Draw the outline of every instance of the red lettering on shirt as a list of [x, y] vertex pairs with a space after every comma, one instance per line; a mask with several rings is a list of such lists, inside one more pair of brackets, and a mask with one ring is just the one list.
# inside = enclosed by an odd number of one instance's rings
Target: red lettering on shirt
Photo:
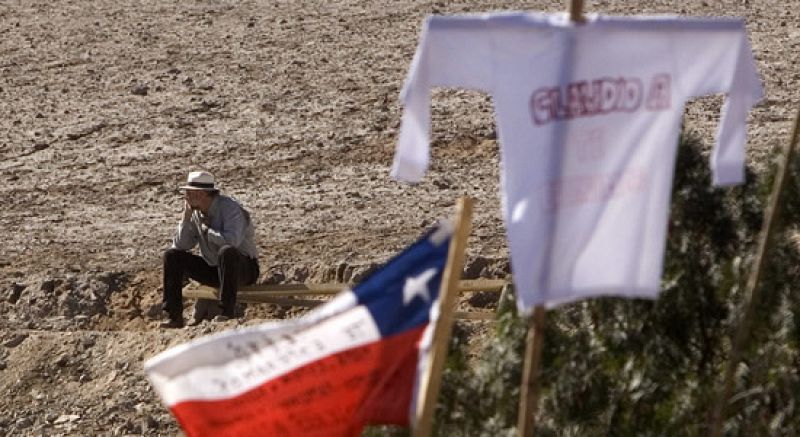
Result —
[[[620, 112], [634, 112], [640, 109], [645, 98], [645, 91], [642, 79], [634, 77], [603, 77], [589, 81], [578, 81], [572, 82], [563, 87], [542, 87], [535, 90], [529, 100], [529, 109], [532, 122], [536, 125], [542, 125], [555, 121]], [[670, 109], [671, 77], [668, 73], [659, 73], [652, 78], [648, 88], [645, 105], [648, 110], [657, 111]]]

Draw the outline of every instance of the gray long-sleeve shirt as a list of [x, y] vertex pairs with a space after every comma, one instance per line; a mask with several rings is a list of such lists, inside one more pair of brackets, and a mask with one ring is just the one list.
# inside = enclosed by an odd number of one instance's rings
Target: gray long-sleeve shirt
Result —
[[[254, 240], [254, 227], [249, 213], [235, 200], [228, 196], [220, 194], [214, 198], [207, 215], [195, 210], [189, 220], [182, 221], [178, 226], [173, 242], [172, 247], [181, 250], [191, 250], [195, 245], [199, 245], [201, 255], [210, 266], [216, 266], [219, 251], [221, 247], [227, 244], [235, 247], [245, 255], [257, 259], [257, 247]], [[203, 233], [203, 224], [207, 225], [207, 231]]]

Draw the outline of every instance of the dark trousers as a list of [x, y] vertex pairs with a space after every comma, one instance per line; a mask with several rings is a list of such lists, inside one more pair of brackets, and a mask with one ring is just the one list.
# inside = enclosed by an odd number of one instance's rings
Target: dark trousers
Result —
[[176, 249], [169, 249], [164, 253], [163, 276], [163, 299], [168, 316], [174, 320], [182, 320], [183, 305], [182, 290], [184, 278], [188, 277], [206, 286], [219, 287], [223, 314], [229, 317], [234, 317], [236, 298], [239, 285], [250, 285], [257, 281], [259, 274], [259, 268], [257, 259], [247, 257], [234, 247], [226, 245], [221, 248], [218, 254], [218, 266], [209, 266], [203, 258], [190, 252]]

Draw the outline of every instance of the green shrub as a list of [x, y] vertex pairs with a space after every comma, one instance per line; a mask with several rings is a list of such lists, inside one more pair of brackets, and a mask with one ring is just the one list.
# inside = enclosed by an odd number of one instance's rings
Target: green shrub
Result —
[[[712, 186], [707, 158], [696, 135], [684, 134], [677, 160], [661, 295], [656, 301], [601, 298], [569, 304], [548, 312], [542, 363], [542, 394], [537, 422], [537, 436], [691, 436], [707, 434], [707, 420], [729, 356], [731, 336], [741, 315], [744, 292], [774, 171], [758, 181], [748, 169], [746, 186], [719, 189]], [[794, 177], [784, 201], [784, 227], [768, 260], [759, 299], [749, 331], [751, 337], [736, 375], [736, 385], [727, 416], [726, 435], [799, 435], [800, 412], [796, 402], [800, 393], [800, 296], [794, 291], [800, 284], [800, 257], [790, 237], [800, 216], [798, 177]], [[526, 322], [509, 309], [500, 315], [493, 338], [489, 339], [478, 360], [468, 360], [465, 331], [455, 328], [436, 415], [436, 436], [515, 436]]]

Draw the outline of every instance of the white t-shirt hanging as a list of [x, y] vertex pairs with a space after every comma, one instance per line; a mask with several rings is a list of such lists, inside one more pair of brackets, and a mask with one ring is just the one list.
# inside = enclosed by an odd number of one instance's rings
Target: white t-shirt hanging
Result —
[[742, 19], [721, 18], [635, 17], [589, 16], [585, 24], [573, 25], [564, 14], [498, 13], [493, 14], [428, 17], [402, 93], [404, 113], [392, 171], [394, 179], [419, 182], [427, 168], [429, 156], [430, 90], [435, 86], [471, 88], [489, 93], [494, 99], [502, 158], [501, 180], [504, 219], [506, 223], [519, 308], [525, 311], [538, 304], [552, 306], [590, 296], [607, 295], [656, 298], [662, 270], [673, 171], [684, 104], [691, 97], [727, 92], [711, 164], [716, 185], [743, 183], [747, 113], [763, 94]]

